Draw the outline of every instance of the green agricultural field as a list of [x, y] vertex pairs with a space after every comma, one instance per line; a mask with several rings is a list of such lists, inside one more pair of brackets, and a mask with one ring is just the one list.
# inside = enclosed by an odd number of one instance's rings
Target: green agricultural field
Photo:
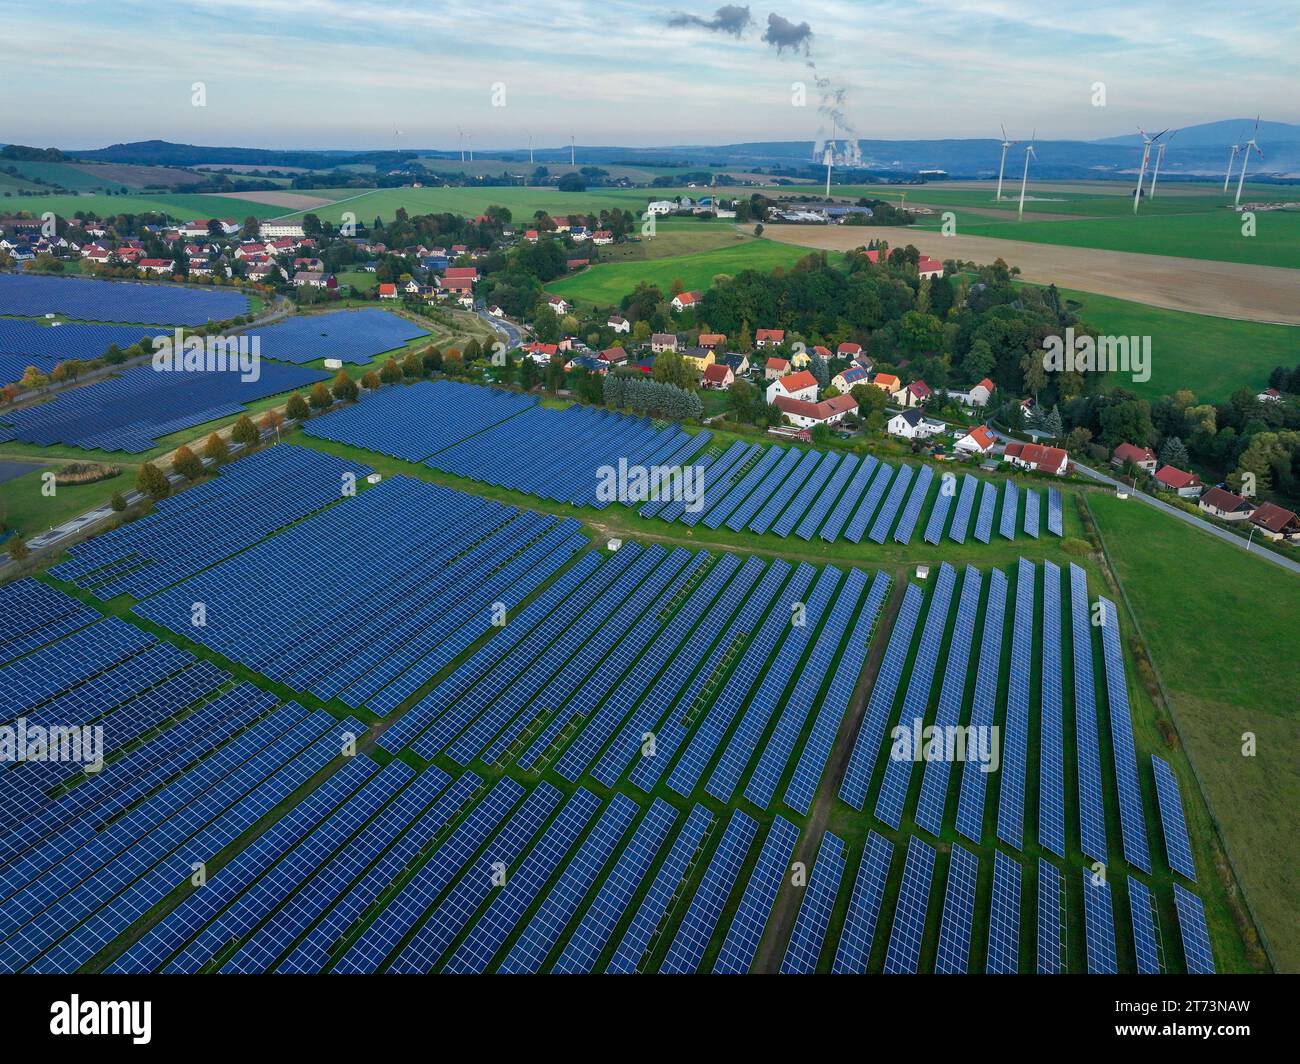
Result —
[[572, 300], [604, 306], [615, 305], [642, 281], [658, 285], [666, 294], [674, 281], [680, 280], [687, 289], [707, 289], [718, 274], [733, 275], [747, 269], [769, 271], [777, 266], [788, 267], [810, 253], [810, 249], [762, 240], [749, 240], [735, 247], [726, 247], [710, 251], [638, 262], [614, 263], [594, 266], [577, 275], [556, 281], [547, 286], [548, 291]]
[[115, 491], [127, 491], [135, 486], [135, 466], [113, 461], [124, 471], [116, 477], [82, 485], [56, 486], [54, 496], [42, 494], [44, 483], [41, 476], [42, 469], [56, 470], [56, 465], [34, 465], [31, 472], [0, 483], [0, 518], [6, 527], [28, 538], [106, 503]]
[[[590, 246], [592, 255], [598, 257], [601, 266], [612, 263], [655, 260], [737, 246], [742, 242], [753, 239], [740, 231], [729, 221], [698, 221], [687, 219], [667, 219], [657, 222], [655, 237], [599, 247]], [[585, 249], [578, 254], [588, 254]]]
[[[508, 208], [516, 222], [527, 222], [540, 210], [562, 215], [568, 212], [595, 213], [602, 209], [616, 207], [640, 212], [655, 195], [648, 190], [596, 189], [578, 193], [560, 192], [556, 189], [505, 186], [475, 188], [461, 187], [375, 189], [348, 194], [329, 207], [312, 208], [310, 212], [327, 221], [340, 222], [344, 212], [354, 212], [358, 221], [368, 225], [376, 217], [390, 221], [398, 208], [405, 208], [411, 215], [443, 212], [476, 215], [495, 205]], [[308, 211], [286, 212], [280, 209], [280, 213], [302, 214]]]
[[1226, 401], [1233, 391], [1245, 386], [1256, 392], [1266, 387], [1268, 374], [1277, 364], [1295, 365], [1300, 359], [1300, 328], [1236, 320], [1164, 309], [1091, 293], [1061, 289], [1062, 297], [1071, 301], [1082, 320], [1103, 334], [1152, 337], [1152, 370], [1150, 380], [1140, 383], [1119, 379], [1115, 382], [1143, 397], [1154, 399], [1186, 387], [1204, 402]]
[[285, 213], [284, 207], [225, 197], [199, 194], [133, 193], [120, 195], [87, 194], [83, 195], [55, 194], [15, 197], [4, 206], [6, 210], [27, 212], [35, 217], [49, 210], [62, 217], [71, 217], [78, 212], [91, 212], [103, 217], [125, 213], [161, 212], [180, 222], [196, 218], [231, 217], [241, 220], [250, 215], [260, 218], [275, 217]]
[[[1279, 666], [1295, 659], [1296, 632], [1300, 629], [1300, 578], [1136, 502], [1098, 493], [1089, 496], [1091, 510], [1171, 702], [1177, 734], [1169, 742], [1184, 745], [1247, 899], [1280, 971], [1300, 972], [1300, 875], [1289, 843], [1300, 798], [1300, 773], [1294, 753], [1300, 746], [1300, 699], [1291, 670]], [[1255, 751], [1246, 756], [1247, 735], [1254, 737]]]

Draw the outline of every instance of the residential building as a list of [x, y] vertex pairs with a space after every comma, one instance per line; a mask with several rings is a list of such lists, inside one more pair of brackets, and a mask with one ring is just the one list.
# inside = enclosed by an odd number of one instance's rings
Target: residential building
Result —
[[1199, 499], [1198, 506], [1201, 511], [1225, 521], [1235, 522], [1249, 519], [1256, 509], [1253, 504], [1245, 498], [1219, 487], [1210, 487]]
[[666, 351], [677, 351], [677, 338], [675, 334], [661, 333], [653, 333], [651, 339], [651, 349], [653, 353], [657, 355]]
[[766, 399], [769, 404], [774, 403], [777, 396], [815, 402], [818, 395], [818, 383], [809, 371], [803, 370], [778, 377], [769, 384], [766, 391]]
[[910, 440], [928, 438], [944, 431], [947, 427], [944, 422], [927, 417], [918, 409], [912, 408], [891, 413], [886, 423], [886, 430], [891, 435]]
[[718, 390], [728, 388], [734, 381], [734, 374], [731, 368], [724, 363], [714, 363], [704, 367], [702, 384], [705, 388]]
[[790, 371], [790, 364], [788, 360], [775, 356], [766, 359], [764, 370], [764, 374], [765, 380], [771, 381], [779, 378]]
[[1045, 472], [1060, 476], [1065, 474], [1068, 468], [1069, 461], [1067, 452], [1062, 449], [1033, 443], [1012, 442], [1006, 445], [1003, 455], [1003, 461], [1021, 469]]
[[1295, 513], [1270, 502], [1261, 502], [1250, 517], [1250, 523], [1259, 529], [1262, 535], [1273, 541], [1282, 541], [1295, 542], [1300, 541], [1300, 520]]
[[986, 426], [977, 426], [959, 438], [954, 445], [955, 451], [966, 454], [986, 456], [992, 452], [996, 442], [994, 435]]
[[1131, 462], [1136, 467], [1141, 469], [1148, 474], [1154, 474], [1158, 465], [1157, 457], [1150, 447], [1138, 447], [1126, 441], [1114, 448], [1110, 462], [1111, 466], [1118, 469], [1122, 469], [1126, 462]]
[[838, 396], [818, 402], [812, 402], [778, 394], [773, 402], [786, 418], [794, 425], [801, 428], [811, 428], [821, 424], [831, 425], [841, 422], [847, 414], [853, 413], [857, 408], [856, 402], [849, 396]]
[[757, 329], [755, 344], [760, 348], [771, 347], [775, 347], [781, 345], [785, 339], [785, 331], [777, 329]]
[[1163, 489], [1176, 492], [1181, 498], [1198, 498], [1204, 488], [1202, 483], [1197, 475], [1177, 468], [1170, 465], [1164, 465], [1155, 473], [1154, 478], [1158, 486]]

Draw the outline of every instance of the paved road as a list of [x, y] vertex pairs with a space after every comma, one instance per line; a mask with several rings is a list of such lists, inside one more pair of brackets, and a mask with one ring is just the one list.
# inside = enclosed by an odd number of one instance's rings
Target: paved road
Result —
[[518, 347], [523, 341], [523, 334], [521, 328], [509, 320], [495, 317], [483, 309], [476, 310], [477, 315], [495, 330], [499, 334], [505, 337], [507, 343], [511, 348]]
[[[1089, 479], [1127, 493], [1129, 497], [1168, 514], [1225, 542], [1292, 572], [1300, 573], [1300, 563], [1280, 555], [1264, 547], [1253, 549], [1249, 540], [1143, 492], [1134, 490], [1132, 486], [1096, 469], [1074, 462], [1075, 471]], [[1013, 442], [1013, 438], [990, 426], [990, 430], [1004, 443]]]

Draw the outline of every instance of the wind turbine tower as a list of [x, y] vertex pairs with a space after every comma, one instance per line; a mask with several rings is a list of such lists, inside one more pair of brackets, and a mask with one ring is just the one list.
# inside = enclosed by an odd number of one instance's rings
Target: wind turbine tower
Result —
[[1176, 135], [1177, 131], [1171, 133], [1168, 139], [1160, 143], [1157, 150], [1155, 164], [1152, 177], [1149, 194], [1149, 199], [1154, 199], [1156, 192], [1156, 186], [1165, 149]]
[[1026, 146], [1025, 151], [1024, 169], [1022, 176], [1022, 183], [1020, 192], [1018, 212], [1018, 221], [1023, 220], [1023, 210], [1027, 185], [1027, 178], [1031, 157], [1036, 157], [1034, 146], [1034, 140], [1036, 137], [1036, 129], [1030, 141]]
[[576, 166], [576, 162], [575, 149], [574, 138], [571, 134], [571, 166]]
[[1137, 213], [1148, 164], [1150, 160], [1152, 145], [1163, 135], [1164, 131], [1152, 137], [1139, 127], [1139, 131], [1143, 139], [1143, 152], [1139, 175], [1134, 196], [1133, 213]]
[[1223, 192], [1227, 193], [1236, 158], [1241, 149], [1241, 144], [1234, 144], [1230, 146], [1230, 154], [1229, 163], [1225, 177]]
[[1235, 205], [1239, 206], [1247, 167], [1252, 149], [1262, 160], [1262, 153], [1256, 141], [1259, 120], [1258, 115], [1252, 134], [1243, 147], [1242, 160], [1235, 197]]
[[832, 138], [826, 143], [825, 152], [826, 174], [826, 186], [825, 195], [827, 200], [829, 200], [833, 162], [834, 140], [837, 129], [835, 121], [833, 119], [832, 132]]
[[1003, 177], [1008, 150], [1017, 142], [1008, 141], [1005, 131], [1005, 125], [1001, 126], [1002, 131], [1001, 154], [998, 183], [995, 202], [1000, 202], [1002, 199]]

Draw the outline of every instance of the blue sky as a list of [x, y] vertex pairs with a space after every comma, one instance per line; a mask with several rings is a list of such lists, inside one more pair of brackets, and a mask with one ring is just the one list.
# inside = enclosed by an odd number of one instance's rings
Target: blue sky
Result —
[[[1300, 122], [1300, 47], [1294, 14], [1285, 3], [1233, 5], [1199, 0], [1102, 0], [1080, 16], [1052, 0], [818, 0], [748, 5], [752, 24], [741, 36], [668, 24], [675, 10], [709, 21], [718, 5], [624, 0], [492, 0], [475, 4], [420, 0], [110, 0], [6, 0], [0, 14], [6, 40], [38, 44], [8, 48], [0, 72], [0, 141], [83, 148], [154, 137], [190, 143], [319, 148], [456, 147], [460, 126], [483, 148], [566, 143], [660, 145], [816, 138], [825, 125], [813, 76], [844, 92], [843, 112], [860, 138], [995, 137], [1002, 121], [1012, 136], [1095, 138], [1129, 132], [1137, 125], [1177, 126], [1262, 112], [1272, 120]], [[762, 38], [772, 13], [810, 31], [808, 54], [775, 48]], [[808, 83], [808, 105], [793, 106], [792, 83]], [[202, 81], [207, 106], [193, 107], [191, 86]], [[1092, 105], [1095, 82], [1105, 83], [1106, 107]]]

